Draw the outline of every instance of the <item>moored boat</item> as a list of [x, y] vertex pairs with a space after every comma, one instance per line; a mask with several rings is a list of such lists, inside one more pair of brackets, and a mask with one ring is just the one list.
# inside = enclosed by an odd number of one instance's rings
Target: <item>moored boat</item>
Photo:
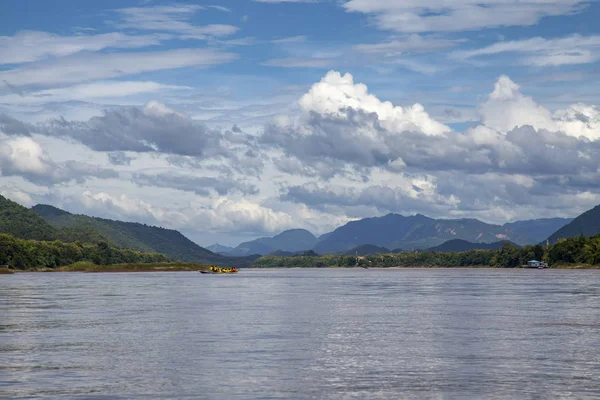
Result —
[[522, 268], [535, 268], [539, 269], [548, 268], [548, 264], [547, 263], [535, 260], [530, 260], [526, 265], [522, 265]]
[[201, 270], [198, 272], [205, 274], [227, 274], [236, 273], [238, 272], [237, 268], [233, 267], [234, 268], [223, 268], [216, 266], [211, 266], [209, 270]]

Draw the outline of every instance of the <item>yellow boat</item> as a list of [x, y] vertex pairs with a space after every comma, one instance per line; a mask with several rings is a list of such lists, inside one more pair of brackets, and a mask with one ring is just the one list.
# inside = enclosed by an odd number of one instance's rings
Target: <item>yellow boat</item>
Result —
[[223, 268], [216, 266], [211, 266], [209, 270], [201, 270], [200, 272], [204, 274], [227, 274], [236, 273], [238, 272], [237, 268]]

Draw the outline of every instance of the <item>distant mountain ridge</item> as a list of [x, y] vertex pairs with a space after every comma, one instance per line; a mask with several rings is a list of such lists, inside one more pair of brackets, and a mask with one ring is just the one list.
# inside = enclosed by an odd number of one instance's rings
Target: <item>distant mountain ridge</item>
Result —
[[312, 233], [304, 229], [287, 230], [273, 237], [265, 237], [242, 243], [226, 254], [233, 256], [245, 256], [255, 254], [265, 255], [278, 250], [286, 252], [295, 252], [311, 250], [314, 247], [318, 240]]
[[433, 219], [419, 214], [407, 217], [397, 214], [389, 214], [383, 217], [367, 218], [350, 222], [343, 226], [338, 228], [315, 246], [315, 251], [320, 254], [344, 252], [354, 247], [367, 243], [384, 248], [405, 250], [418, 249], [425, 249], [439, 245], [451, 239], [460, 239], [478, 243], [489, 243], [506, 240], [513, 241], [520, 244], [529, 241], [525, 235], [515, 233], [509, 229], [498, 225], [488, 224], [475, 219]]
[[502, 225], [515, 233], [527, 237], [527, 243], [522, 244], [536, 244], [544, 241], [552, 234], [573, 221], [573, 218], [544, 218], [542, 219], [538, 219], [519, 221]]
[[[457, 240], [464, 241], [451, 243], [447, 246], [462, 247], [466, 249], [482, 248], [493, 248], [504, 242], [510, 242], [520, 246], [538, 243], [572, 220], [565, 218], [551, 218], [520, 221], [498, 225], [485, 223], [476, 219], [435, 219], [419, 214], [412, 216], [403, 216], [399, 214], [390, 214], [380, 217], [366, 218], [350, 222], [316, 238], [310, 232], [303, 230], [289, 230], [271, 238], [261, 238], [243, 243], [226, 254], [237, 256], [253, 254], [295, 254], [311, 249], [320, 254], [340, 253], [345, 254], [357, 253], [376, 254], [392, 248], [394, 252], [409, 250], [423, 250], [441, 246], [448, 241]], [[492, 244], [492, 247], [476, 244]], [[305, 240], [300, 239], [300, 235], [304, 236]], [[313, 243], [313, 247], [307, 247]]]
[[221, 245], [217, 243], [206, 247], [206, 249], [210, 250], [211, 252], [219, 254], [224, 254], [229, 252], [234, 249], [233, 248], [233, 247], [222, 245]]
[[50, 205], [38, 205], [28, 209], [0, 196], [0, 233], [8, 233], [24, 239], [93, 243], [105, 242], [110, 245], [148, 252], [158, 252], [177, 260], [223, 265], [246, 265], [254, 259], [250, 255], [281, 254], [302, 254], [310, 250], [320, 254], [349, 252], [371, 254], [395, 249], [400, 250], [429, 249], [478, 248], [488, 248], [481, 243], [493, 245], [508, 241], [521, 245], [538, 243], [547, 238], [553, 243], [560, 237], [589, 236], [600, 234], [600, 206], [588, 211], [575, 219], [551, 218], [507, 223], [501, 226], [485, 223], [475, 219], [435, 219], [419, 214], [412, 216], [393, 214], [350, 222], [318, 238], [305, 229], [294, 229], [285, 231], [273, 237], [265, 237], [243, 243], [233, 249], [223, 246], [213, 248], [227, 251], [226, 255], [217, 254], [196, 244], [177, 231], [143, 224], [119, 221], [73, 214]]
[[560, 238], [566, 238], [577, 237], [581, 235], [588, 237], [594, 236], [600, 234], [600, 204], [580, 215], [548, 237], [548, 241], [552, 244], [556, 243]]

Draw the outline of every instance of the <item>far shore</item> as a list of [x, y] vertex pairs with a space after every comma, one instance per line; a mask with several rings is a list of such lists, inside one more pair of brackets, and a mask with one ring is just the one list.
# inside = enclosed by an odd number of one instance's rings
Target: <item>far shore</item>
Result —
[[164, 272], [187, 271], [194, 271], [209, 270], [211, 266], [202, 264], [177, 262], [171, 263], [134, 264], [97, 265], [90, 262], [79, 262], [71, 265], [54, 268], [34, 268], [22, 270], [10, 270], [16, 272], [49, 272], [53, 273], [60, 272], [84, 272], [89, 273], [142, 272]]
[[[211, 266], [192, 263], [171, 263], [149, 264], [122, 264], [103, 266], [86, 262], [82, 262], [67, 266], [52, 268], [35, 268], [23, 270], [8, 269], [0, 270], [0, 274], [7, 274], [29, 272], [75, 272], [98, 273], [120, 273], [143, 272], [168, 272], [195, 271], [208, 270]], [[454, 267], [432, 266], [420, 266], [398, 267], [369, 267], [368, 270], [396, 270], [419, 269], [524, 269], [538, 269], [536, 268], [525, 268], [521, 267], [509, 268], [486, 266], [466, 266]], [[245, 269], [260, 270], [279, 269], [330, 269], [334, 268], [345, 269], [366, 269], [363, 267], [350, 267], [330, 266], [328, 267], [315, 268], [289, 267], [263, 268], [254, 268], [250, 267], [238, 269], [242, 271]], [[551, 266], [544, 269], [575, 269], [579, 270], [586, 269], [600, 269], [600, 265], [587, 265], [578, 264], [574, 265], [565, 265]]]

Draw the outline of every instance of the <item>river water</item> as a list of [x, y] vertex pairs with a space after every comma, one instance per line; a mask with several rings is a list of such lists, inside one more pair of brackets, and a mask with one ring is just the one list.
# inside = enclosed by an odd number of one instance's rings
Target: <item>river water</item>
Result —
[[242, 270], [238, 275], [207, 275], [191, 272], [161, 273], [28, 273], [0, 276], [0, 398], [115, 399], [331, 399], [578, 398], [600, 398], [600, 270], [403, 269], [399, 270], [330, 269], [282, 269], [278, 270]]

